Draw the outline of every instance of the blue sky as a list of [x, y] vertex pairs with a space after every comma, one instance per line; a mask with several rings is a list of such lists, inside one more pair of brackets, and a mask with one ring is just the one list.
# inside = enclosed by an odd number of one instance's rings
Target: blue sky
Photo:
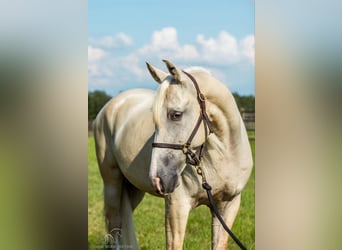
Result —
[[169, 59], [182, 69], [191, 66], [201, 66], [210, 70], [214, 76], [222, 81], [233, 92], [237, 92], [242, 95], [255, 94], [254, 65], [254, 0], [210, 1], [191, 0], [183, 1], [176, 0], [166, 2], [154, 0], [111, 0], [88, 0], [88, 86], [89, 92], [97, 89], [106, 91], [109, 95], [114, 95], [123, 90], [137, 87], [156, 89], [157, 85], [150, 76], [145, 65], [146, 60], [155, 66], [166, 71], [161, 59]]

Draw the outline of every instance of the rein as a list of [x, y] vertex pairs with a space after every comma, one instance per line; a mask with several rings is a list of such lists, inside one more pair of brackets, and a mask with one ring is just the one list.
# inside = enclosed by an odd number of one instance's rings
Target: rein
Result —
[[202, 144], [200, 149], [198, 157], [195, 152], [191, 149], [191, 145], [192, 141], [196, 134], [202, 122], [209, 130], [209, 135], [214, 132], [212, 125], [206, 112], [206, 108], [205, 97], [201, 92], [199, 88], [198, 84], [195, 78], [190, 74], [184, 71], [183, 71], [192, 81], [197, 92], [197, 99], [200, 106], [201, 110], [200, 114], [195, 126], [186, 143], [182, 144], [161, 143], [157, 142], [152, 142], [152, 147], [160, 148], [164, 148], [177, 150], [181, 150], [186, 156], [186, 163], [191, 165], [195, 167], [197, 174], [202, 177], [202, 187], [206, 190], [208, 198], [212, 211], [213, 211], [225, 230], [242, 250], [247, 250], [247, 249], [234, 234], [225, 223], [223, 219], [219, 213], [214, 201], [213, 197], [211, 193], [211, 186], [207, 183], [205, 175], [200, 166], [202, 155], [203, 157], [204, 147], [205, 143]]

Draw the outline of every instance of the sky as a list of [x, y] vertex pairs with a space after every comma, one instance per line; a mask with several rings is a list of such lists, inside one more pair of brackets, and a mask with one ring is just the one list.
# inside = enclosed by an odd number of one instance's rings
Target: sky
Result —
[[231, 92], [236, 92], [242, 95], [255, 95], [255, 87], [254, 70], [255, 66], [254, 9], [254, 0], [232, 0], [228, 1], [220, 0], [215, 1], [193, 0], [182, 1], [176, 0], [166, 2], [154, 0], [88, 0], [88, 91], [102, 90], [113, 96], [124, 90], [134, 88], [144, 88], [155, 89], [159, 86], [151, 77], [146, 67], [146, 61], [158, 68], [167, 71], [162, 59], [168, 59], [182, 69], [193, 66], [200, 66], [209, 70], [212, 75], [224, 83]]

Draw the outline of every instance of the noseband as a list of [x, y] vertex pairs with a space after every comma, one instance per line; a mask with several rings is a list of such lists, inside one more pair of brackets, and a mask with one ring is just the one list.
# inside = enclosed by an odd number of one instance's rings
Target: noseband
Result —
[[[192, 81], [197, 92], [197, 99], [200, 106], [201, 111], [199, 117], [195, 126], [187, 141], [183, 144], [175, 144], [165, 143], [153, 142], [151, 147], [160, 148], [165, 148], [177, 150], [181, 150], [186, 156], [186, 163], [196, 166], [200, 165], [200, 161], [203, 153], [204, 146], [204, 142], [201, 146], [199, 156], [196, 155], [191, 149], [191, 145], [192, 141], [196, 134], [202, 121], [206, 129], [206, 125], [209, 130], [209, 134], [214, 132], [210, 121], [206, 112], [206, 108], [205, 97], [201, 92], [199, 88], [198, 84], [195, 78], [190, 74], [184, 71], [183, 71]], [[207, 129], [206, 132], [207, 134]]]

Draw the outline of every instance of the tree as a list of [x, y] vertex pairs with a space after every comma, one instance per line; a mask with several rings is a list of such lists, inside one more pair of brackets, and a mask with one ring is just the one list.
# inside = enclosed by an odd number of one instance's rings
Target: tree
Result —
[[88, 93], [88, 120], [94, 120], [97, 114], [101, 109], [111, 98], [111, 96], [110, 96], [103, 91], [95, 90], [97, 91], [89, 92]]
[[250, 95], [248, 96], [240, 96], [238, 93], [234, 92], [233, 95], [234, 97], [240, 112], [244, 111], [248, 111], [251, 112], [255, 111], [255, 96]]

